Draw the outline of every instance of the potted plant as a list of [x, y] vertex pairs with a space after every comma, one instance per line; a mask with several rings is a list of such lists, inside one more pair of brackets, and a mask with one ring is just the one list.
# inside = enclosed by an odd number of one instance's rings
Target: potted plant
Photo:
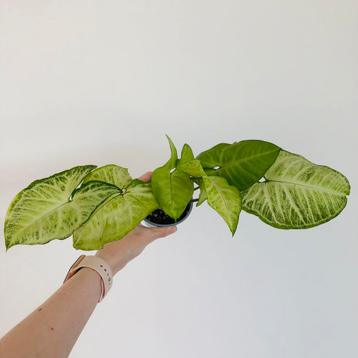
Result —
[[[97, 168], [93, 165], [77, 166], [33, 182], [14, 197], [8, 209], [4, 227], [6, 250], [15, 245], [22, 244], [30, 245], [47, 243], [55, 239], [64, 239], [72, 235], [74, 249], [91, 250], [100, 249], [107, 243], [121, 238], [143, 221], [153, 225], [175, 225], [186, 219], [196, 201], [196, 208], [206, 201], [224, 219], [234, 237], [242, 210], [255, 215], [269, 225], [283, 229], [302, 229], [320, 225], [336, 217], [345, 208], [350, 190], [349, 182], [344, 175], [329, 167], [315, 164], [297, 154], [291, 153], [270, 142], [259, 140], [247, 140], [231, 143], [220, 143], [196, 156], [188, 144], [183, 145], [179, 159], [176, 147], [167, 134], [171, 155], [167, 162], [154, 170], [149, 183], [131, 177], [127, 168], [112, 164]], [[199, 198], [193, 198], [193, 192], [199, 189]]]

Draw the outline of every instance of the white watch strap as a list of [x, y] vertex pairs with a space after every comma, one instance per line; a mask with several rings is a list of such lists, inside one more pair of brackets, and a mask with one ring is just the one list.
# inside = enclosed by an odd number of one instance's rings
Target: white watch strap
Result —
[[101, 282], [101, 286], [102, 290], [101, 296], [98, 302], [101, 302], [108, 292], [112, 285], [113, 278], [113, 274], [111, 268], [107, 262], [103, 259], [97, 256], [80, 255], [70, 268], [63, 282], [64, 283], [76, 273], [79, 269], [83, 267], [87, 267], [92, 269], [96, 271], [102, 278]]

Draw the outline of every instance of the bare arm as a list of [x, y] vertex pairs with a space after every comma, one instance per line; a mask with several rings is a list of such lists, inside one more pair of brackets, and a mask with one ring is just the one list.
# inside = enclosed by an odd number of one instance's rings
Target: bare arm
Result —
[[[68, 357], [73, 347], [96, 306], [101, 293], [101, 278], [96, 272], [88, 268], [81, 268], [72, 278], [67, 281], [51, 296], [4, 336], [0, 341], [0, 357], [15, 358], [41, 358], [45, 357], [58, 358]], [[105, 245], [103, 249], [97, 251], [96, 256], [100, 256], [110, 264], [114, 275], [131, 260], [141, 253], [146, 246], [155, 239], [166, 236], [176, 231], [176, 227], [158, 228], [147, 228], [139, 224], [135, 229], [120, 240]], [[142, 175], [141, 180], [150, 180], [151, 172]]]
[[4, 336], [0, 342], [0, 356], [17, 358], [24, 357], [67, 357], [89, 318], [94, 310], [101, 293], [100, 276], [94, 271], [87, 268], [83, 268], [64, 284], [51, 296], [42, 304]]

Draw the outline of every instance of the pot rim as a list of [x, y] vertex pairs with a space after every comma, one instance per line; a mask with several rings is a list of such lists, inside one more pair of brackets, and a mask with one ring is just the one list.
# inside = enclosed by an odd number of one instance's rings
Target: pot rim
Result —
[[167, 224], [163, 224], [155, 223], [146, 218], [143, 219], [143, 221], [151, 226], [156, 227], [154, 226], [162, 227], [171, 226], [175, 226], [180, 223], [187, 219], [193, 209], [194, 203], [193, 201], [190, 201], [187, 207], [189, 206], [189, 208], [185, 216], [179, 220], [173, 223]]

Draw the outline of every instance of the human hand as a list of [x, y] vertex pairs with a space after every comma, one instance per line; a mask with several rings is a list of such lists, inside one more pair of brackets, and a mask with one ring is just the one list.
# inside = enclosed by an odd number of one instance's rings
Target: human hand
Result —
[[[139, 225], [122, 238], [122, 239], [105, 244], [103, 248], [97, 251], [95, 255], [101, 257], [109, 264], [112, 269], [113, 275], [117, 273], [121, 269], [130, 261], [141, 253], [148, 244], [159, 238], [165, 237], [177, 231], [177, 226], [160, 227], [148, 228], [141, 224]], [[153, 172], [149, 171], [142, 175], [139, 179], [146, 182], [150, 180], [152, 173]]]

